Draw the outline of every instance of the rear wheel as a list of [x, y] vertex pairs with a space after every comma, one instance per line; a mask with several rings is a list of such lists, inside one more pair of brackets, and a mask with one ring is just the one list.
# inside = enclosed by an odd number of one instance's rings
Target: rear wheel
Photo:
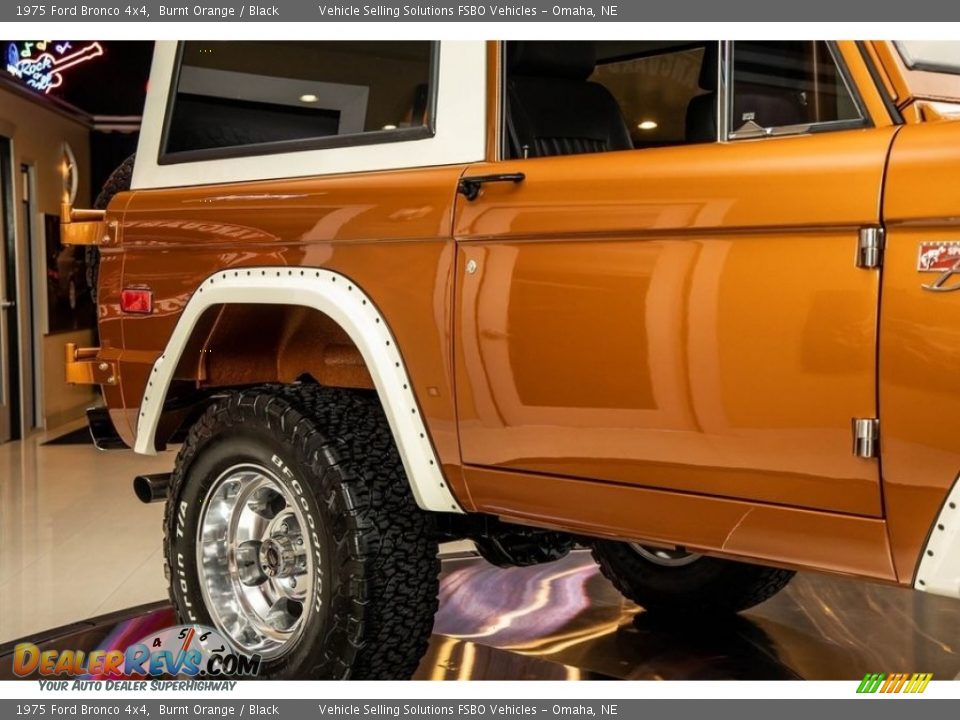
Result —
[[165, 547], [172, 599], [182, 621], [212, 625], [240, 649], [262, 656], [261, 676], [277, 678], [334, 678], [399, 679], [411, 676], [426, 649], [437, 604], [439, 562], [430, 516], [416, 507], [385, 419], [375, 395], [307, 387], [263, 388], [233, 393], [215, 402], [194, 425], [178, 456], [165, 515]]
[[596, 541], [593, 548], [593, 554], [602, 572], [624, 596], [654, 614], [691, 617], [735, 613], [764, 602], [786, 586], [795, 573], [787, 570], [708, 557], [678, 549], [664, 549], [639, 544], [608, 541]]

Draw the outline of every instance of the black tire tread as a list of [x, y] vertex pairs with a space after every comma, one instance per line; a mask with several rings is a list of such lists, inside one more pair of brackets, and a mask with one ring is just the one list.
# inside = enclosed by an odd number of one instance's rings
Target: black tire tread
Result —
[[[308, 477], [319, 478], [318, 500], [336, 511], [338, 525], [334, 528], [336, 565], [342, 569], [330, 606], [335, 622], [326, 637], [314, 639], [324, 649], [316, 665], [296, 677], [379, 679], [402, 679], [412, 675], [427, 647], [437, 606], [439, 562], [428, 515], [415, 506], [389, 427], [375, 395], [305, 385], [301, 386], [266, 386], [231, 393], [214, 402], [191, 428], [177, 458], [164, 517], [165, 569], [172, 575], [168, 536], [175, 528], [172, 499], [178, 497], [192, 460], [217, 433], [252, 420], [287, 437], [308, 462]], [[270, 674], [287, 678], [282, 665]], [[177, 606], [171, 582], [170, 599]]]
[[[602, 573], [624, 597], [643, 607], [649, 612], [667, 616], [695, 617], [733, 614], [765, 602], [783, 589], [795, 575], [794, 571], [785, 569], [707, 557], [701, 559], [691, 565], [673, 568], [658, 567], [632, 550], [626, 542], [598, 541], [593, 545], [592, 554]], [[669, 585], [657, 581], [657, 576], [665, 576], [669, 573], [690, 573], [692, 568], [699, 565], [698, 572], [705, 566], [710, 570], [698, 586], [672, 590]]]
[[352, 676], [373, 679], [407, 678], [413, 674], [427, 649], [438, 607], [440, 560], [431, 516], [418, 507], [414, 498], [388, 423], [376, 394], [368, 391], [347, 391], [307, 384], [282, 388], [282, 396], [301, 407], [334, 437], [341, 440], [341, 458], [355, 465], [367, 487], [371, 527], [368, 560], [371, 572], [367, 579], [374, 604], [366, 619], [365, 644], [355, 662]]

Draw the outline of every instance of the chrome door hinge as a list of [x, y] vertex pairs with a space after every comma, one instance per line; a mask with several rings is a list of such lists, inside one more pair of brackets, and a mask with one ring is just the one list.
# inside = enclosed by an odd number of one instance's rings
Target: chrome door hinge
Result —
[[857, 268], [872, 269], [881, 267], [884, 247], [884, 230], [880, 227], [864, 227], [859, 230], [856, 264]]
[[853, 438], [853, 452], [856, 457], [865, 458], [874, 458], [879, 456], [879, 419], [875, 418], [855, 418], [852, 420]]

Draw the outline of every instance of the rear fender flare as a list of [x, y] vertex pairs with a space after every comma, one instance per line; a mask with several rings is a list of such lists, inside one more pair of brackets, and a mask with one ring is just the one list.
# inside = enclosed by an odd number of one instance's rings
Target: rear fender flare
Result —
[[230, 304], [273, 304], [306, 306], [322, 312], [343, 328], [363, 356], [386, 414], [416, 501], [425, 510], [444, 512], [462, 512], [444, 477], [398, 346], [384, 318], [372, 300], [354, 281], [338, 273], [320, 268], [253, 267], [217, 272], [204, 280], [185, 307], [165, 349], [152, 367], [138, 413], [135, 451], [141, 454], [156, 455], [155, 438], [172, 377], [196, 325], [206, 310], [214, 306]]

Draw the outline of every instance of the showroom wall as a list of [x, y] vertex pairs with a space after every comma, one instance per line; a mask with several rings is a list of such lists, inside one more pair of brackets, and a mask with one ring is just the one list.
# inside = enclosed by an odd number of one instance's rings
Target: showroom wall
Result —
[[[12, 139], [16, 218], [17, 262], [19, 290], [17, 299], [20, 321], [20, 348], [26, 348], [32, 344], [36, 353], [38, 417], [33, 424], [52, 429], [80, 416], [95, 397], [90, 386], [71, 386], [63, 381], [64, 364], [63, 347], [67, 341], [86, 347], [94, 342], [94, 330], [66, 328], [50, 333], [48, 281], [45, 258], [48, 252], [45, 236], [51, 216], [58, 215], [63, 191], [62, 166], [62, 144], [67, 141], [73, 150], [78, 164], [79, 185], [76, 201], [77, 207], [89, 207], [90, 129], [89, 118], [48, 97], [4, 83], [0, 87], [0, 135]], [[29, 228], [23, 210], [25, 186], [20, 170], [22, 165], [31, 166], [32, 208]], [[25, 295], [33, 272], [33, 312]], [[34, 368], [24, 368], [24, 379], [32, 378]], [[30, 268], [28, 260], [31, 256], [36, 260]]]

